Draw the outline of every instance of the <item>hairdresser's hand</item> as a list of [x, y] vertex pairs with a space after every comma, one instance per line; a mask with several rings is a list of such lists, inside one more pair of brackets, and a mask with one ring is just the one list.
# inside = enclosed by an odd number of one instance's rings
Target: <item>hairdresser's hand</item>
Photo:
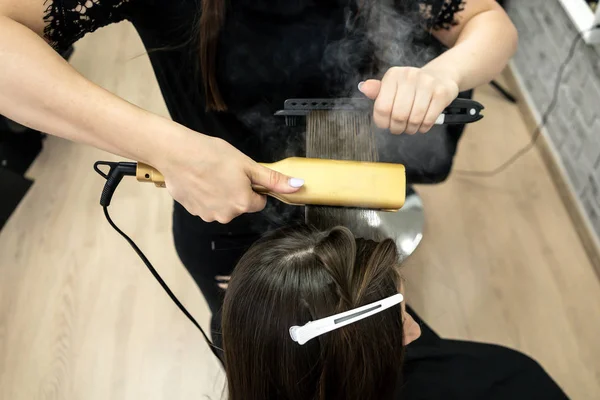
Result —
[[203, 135], [192, 132], [176, 144], [170, 154], [161, 156], [161, 160], [154, 165], [165, 175], [166, 187], [174, 199], [180, 203], [192, 214], [198, 216], [207, 222], [217, 221], [221, 223], [227, 223], [241, 214], [261, 211], [266, 205], [266, 196], [257, 194], [252, 190], [251, 185], [256, 184], [278, 193], [294, 193], [305, 183], [300, 179], [293, 179], [258, 164], [224, 140]]
[[359, 84], [359, 89], [368, 97], [375, 100], [373, 119], [377, 126], [383, 129], [388, 129], [395, 134], [405, 133], [412, 134], [419, 132], [424, 133], [430, 130], [439, 116], [450, 103], [458, 96], [459, 87], [455, 80], [448, 72], [431, 70], [425, 68], [399, 67], [393, 67], [388, 70], [381, 81], [377, 80], [368, 80]]

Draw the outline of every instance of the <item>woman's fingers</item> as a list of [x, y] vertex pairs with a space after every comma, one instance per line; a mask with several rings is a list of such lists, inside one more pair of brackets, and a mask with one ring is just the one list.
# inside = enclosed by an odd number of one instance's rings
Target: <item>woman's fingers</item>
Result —
[[391, 117], [390, 130], [392, 134], [400, 134], [405, 132], [410, 118], [413, 111], [415, 98], [417, 87], [416, 83], [413, 77], [410, 73], [405, 73], [398, 81], [397, 90]]
[[[298, 178], [290, 177], [268, 168], [252, 161], [251, 160], [247, 170], [247, 174], [252, 184], [260, 185], [272, 192], [285, 194], [289, 193], [293, 193], [299, 190], [304, 184], [304, 179]], [[258, 194], [254, 192], [250, 192], [249, 197], [245, 203], [246, 208], [239, 211], [250, 213], [258, 212], [264, 209], [266, 202], [266, 196]]]
[[441, 89], [434, 89], [434, 92], [426, 114], [420, 127], [419, 132], [424, 133], [428, 132], [434, 125], [439, 116], [443, 113], [444, 109], [453, 101], [453, 97], [445, 93], [441, 93]]
[[369, 80], [362, 82], [359, 88], [367, 97], [375, 100], [373, 119], [379, 128], [388, 129], [394, 134], [406, 133], [411, 134], [418, 132], [424, 133], [430, 130], [444, 110], [458, 94], [458, 84], [444, 74], [434, 71], [428, 71], [423, 68], [403, 67], [393, 67], [388, 70], [381, 81]]
[[213, 138], [187, 131], [191, 136], [184, 136], [185, 142], [181, 142], [181, 151], [173, 152], [173, 156], [155, 163], [164, 175], [169, 192], [190, 214], [198, 216], [205, 221], [226, 224], [241, 214], [260, 211], [265, 207], [266, 197], [253, 191], [252, 184], [264, 187], [270, 192], [283, 193], [293, 193], [299, 190], [305, 182], [301, 179], [287, 176], [258, 164], [222, 139]]
[[217, 286], [223, 290], [226, 290], [228, 287], [229, 282], [231, 278], [230, 276], [216, 276], [215, 278], [218, 283]]
[[405, 131], [408, 134], [414, 134], [419, 131], [429, 110], [433, 95], [431, 88], [425, 85], [418, 88], [416, 92], [413, 105]]
[[394, 106], [394, 102], [397, 91], [397, 81], [393, 73], [388, 71], [381, 81], [381, 87], [378, 95], [375, 101], [374, 107], [373, 120], [378, 127], [382, 129], [390, 129], [392, 111]]
[[379, 94], [381, 87], [381, 80], [370, 79], [363, 82], [359, 83], [358, 88], [363, 94], [372, 100], [375, 100]]
[[293, 193], [299, 190], [304, 184], [304, 180], [300, 178], [290, 177], [268, 168], [252, 161], [247, 168], [247, 174], [253, 184], [260, 185], [273, 192], [283, 194]]

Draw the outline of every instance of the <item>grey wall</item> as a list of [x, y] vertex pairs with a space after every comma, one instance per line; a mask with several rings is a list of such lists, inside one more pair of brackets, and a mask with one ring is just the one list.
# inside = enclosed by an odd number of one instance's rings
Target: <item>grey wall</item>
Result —
[[[557, 107], [549, 119], [546, 130], [563, 163], [569, 178], [599, 238], [600, 236], [600, 59], [597, 47], [586, 45], [582, 40], [576, 50], [575, 55], [565, 70], [564, 79], [560, 87], [560, 95]], [[519, 49], [514, 59], [514, 65], [541, 116], [551, 101], [553, 87], [559, 67], [565, 59], [576, 34], [574, 26], [558, 0], [514, 0], [506, 2], [505, 8], [519, 31]]]

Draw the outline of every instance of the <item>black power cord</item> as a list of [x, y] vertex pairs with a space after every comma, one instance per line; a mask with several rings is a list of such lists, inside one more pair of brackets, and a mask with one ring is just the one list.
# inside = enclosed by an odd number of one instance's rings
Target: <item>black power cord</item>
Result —
[[559, 68], [553, 91], [553, 98], [543, 114], [541, 121], [531, 135], [530, 142], [525, 146], [519, 150], [503, 163], [494, 169], [486, 171], [475, 171], [456, 169], [453, 171], [460, 175], [478, 177], [492, 177], [505, 170], [535, 146], [541, 134], [542, 129], [544, 128], [550, 115], [556, 107], [558, 101], [560, 84], [562, 80], [565, 69], [573, 57], [578, 44], [583, 39], [585, 34], [600, 29], [600, 24], [577, 34], [572, 42], [567, 56]]
[[[180, 310], [188, 319], [201, 333], [212, 352], [218, 360], [222, 361], [222, 354], [218, 353], [223, 350], [213, 344], [197, 321], [180, 301], [153, 266], [146, 256], [130, 237], [121, 230], [114, 222], [110, 216], [108, 209], [114, 193], [118, 185], [124, 176], [134, 176], [136, 173], [136, 163], [126, 162], [108, 162], [100, 161], [95, 163], [94, 168], [106, 181], [101, 197], [100, 203], [103, 208], [104, 214], [110, 226], [122, 236], [130, 245], [141, 259], [150, 272], [170, 298]], [[101, 166], [109, 166], [109, 172], [105, 173], [98, 168]]]

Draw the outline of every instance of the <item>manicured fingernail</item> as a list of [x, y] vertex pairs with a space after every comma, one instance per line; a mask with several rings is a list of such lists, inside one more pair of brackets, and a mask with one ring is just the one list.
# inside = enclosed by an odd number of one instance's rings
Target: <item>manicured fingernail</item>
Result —
[[218, 287], [224, 290], [226, 290], [228, 288], [228, 284], [218, 284]]
[[288, 182], [290, 186], [295, 188], [299, 188], [303, 186], [305, 182], [304, 179], [296, 178], [290, 178]]
[[358, 83], [358, 90], [361, 91], [363, 90], [361, 89], [363, 85], [363, 84], [366, 82], [362, 81]]

